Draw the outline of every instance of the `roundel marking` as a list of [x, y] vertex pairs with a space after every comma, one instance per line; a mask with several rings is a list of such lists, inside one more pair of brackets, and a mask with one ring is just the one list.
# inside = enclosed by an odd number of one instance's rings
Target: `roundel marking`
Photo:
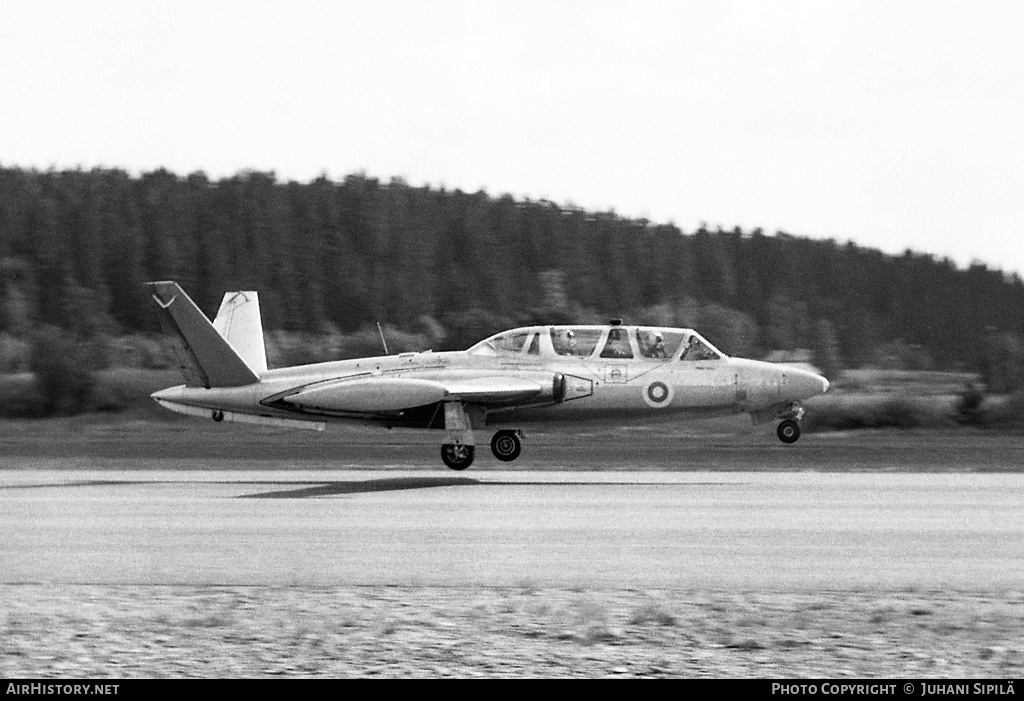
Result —
[[673, 396], [672, 389], [662, 381], [654, 381], [647, 385], [643, 393], [643, 399], [650, 407], [664, 407], [671, 403]]

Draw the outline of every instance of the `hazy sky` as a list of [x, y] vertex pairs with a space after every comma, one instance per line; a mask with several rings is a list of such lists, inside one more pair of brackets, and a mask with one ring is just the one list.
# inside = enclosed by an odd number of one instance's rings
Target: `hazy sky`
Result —
[[0, 0], [0, 165], [38, 168], [113, 166], [138, 172], [163, 166], [182, 174], [200, 169], [217, 178], [245, 169], [274, 170], [281, 179], [308, 180], [322, 173], [338, 178], [358, 170], [380, 178], [567, 203], [669, 222], [691, 232], [702, 223], [848, 240], [894, 253], [909, 248], [1024, 273], [1024, 1], [881, 0], [600, 2], [483, 0], [216, 2]]

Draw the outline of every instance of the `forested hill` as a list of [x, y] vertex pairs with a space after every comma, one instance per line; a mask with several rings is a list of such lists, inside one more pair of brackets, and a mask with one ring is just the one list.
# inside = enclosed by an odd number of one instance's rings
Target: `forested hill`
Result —
[[815, 348], [819, 362], [852, 366], [878, 362], [937, 368], [978, 368], [994, 343], [1019, 351], [1024, 333], [1024, 282], [979, 263], [960, 270], [951, 261], [911, 252], [896, 257], [848, 243], [734, 229], [682, 233], [677, 227], [539, 201], [422, 187], [352, 175], [339, 182], [321, 178], [308, 183], [280, 182], [270, 173], [249, 172], [213, 181], [200, 172], [181, 177], [161, 169], [135, 178], [119, 170], [48, 171], [0, 167], [0, 331], [14, 337], [45, 322], [85, 335], [155, 331], [154, 318], [141, 282], [156, 279], [176, 279], [209, 314], [227, 289], [259, 289], [267, 328], [310, 332], [349, 331], [377, 321], [405, 330], [429, 326], [447, 347], [461, 347], [501, 328], [536, 321], [599, 321], [615, 315], [629, 322], [695, 326], [728, 353], [755, 357], [779, 348]]

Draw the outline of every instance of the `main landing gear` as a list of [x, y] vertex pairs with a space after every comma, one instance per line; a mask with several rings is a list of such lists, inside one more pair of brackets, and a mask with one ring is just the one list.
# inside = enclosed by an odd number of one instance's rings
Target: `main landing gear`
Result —
[[473, 463], [475, 449], [473, 445], [447, 443], [442, 445], [441, 450], [441, 457], [445, 465], [454, 470], [463, 470], [469, 467]]
[[494, 456], [499, 460], [505, 462], [510, 462], [519, 457], [522, 449], [522, 445], [520, 433], [516, 430], [499, 430], [493, 436], [491, 442], [491, 450]]
[[[522, 443], [520, 431], [515, 430], [501, 430], [495, 433], [491, 441], [491, 452], [499, 461], [510, 462], [518, 458], [522, 450]], [[472, 464], [475, 454], [475, 446], [463, 443], [444, 443], [441, 448], [441, 454], [442, 460], [446, 466], [454, 470], [464, 470]]]
[[[473, 463], [475, 448], [473, 426], [482, 427], [485, 423], [485, 413], [482, 406], [465, 405], [460, 402], [453, 401], [444, 404], [446, 434], [441, 449], [442, 460], [446, 466], [454, 470], [464, 470]], [[518, 458], [522, 450], [522, 433], [518, 430], [503, 429], [496, 432], [493, 436], [490, 444], [492, 453], [501, 462], [511, 462]]]

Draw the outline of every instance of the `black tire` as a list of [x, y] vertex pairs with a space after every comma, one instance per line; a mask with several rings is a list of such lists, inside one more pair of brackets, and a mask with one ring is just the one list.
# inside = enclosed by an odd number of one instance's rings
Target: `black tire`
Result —
[[796, 442], [799, 438], [801, 434], [801, 430], [799, 424], [794, 420], [788, 419], [781, 422], [777, 428], [777, 435], [782, 442], [789, 444]]
[[474, 457], [474, 446], [470, 445], [454, 444], [443, 444], [441, 448], [441, 454], [442, 460], [446, 466], [454, 470], [463, 470], [467, 468], [472, 464]]
[[495, 433], [491, 441], [491, 446], [492, 454], [499, 460], [505, 462], [511, 462], [518, 458], [521, 453], [522, 447], [522, 443], [518, 434], [513, 430], [502, 430]]

